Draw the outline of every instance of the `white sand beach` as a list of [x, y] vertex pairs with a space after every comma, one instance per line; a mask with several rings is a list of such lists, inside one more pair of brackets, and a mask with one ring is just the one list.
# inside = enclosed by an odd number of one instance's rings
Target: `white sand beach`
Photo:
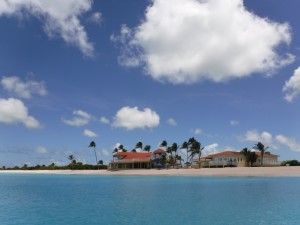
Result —
[[214, 176], [237, 177], [241, 176], [246, 177], [250, 176], [259, 177], [282, 176], [300, 176], [300, 167], [254, 167], [250, 168], [246, 167], [235, 167], [233, 168], [212, 168], [190, 169], [160, 169], [162, 170], [154, 169], [148, 169], [126, 170], [111, 171], [105, 170], [47, 170], [36, 170], [32, 171], [28, 170], [4, 170], [0, 171], [0, 173], [15, 173], [38, 174], [58, 174], [81, 175], [97, 175], [130, 176]]

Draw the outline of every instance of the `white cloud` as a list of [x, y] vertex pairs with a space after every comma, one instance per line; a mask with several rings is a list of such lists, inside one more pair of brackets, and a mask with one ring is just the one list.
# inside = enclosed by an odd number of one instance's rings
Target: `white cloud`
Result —
[[102, 14], [100, 12], [96, 12], [94, 13], [89, 17], [89, 21], [93, 22], [99, 25], [101, 24], [102, 20]]
[[287, 146], [289, 149], [293, 151], [300, 152], [300, 144], [296, 142], [296, 140], [292, 138], [287, 137], [283, 135], [277, 135], [275, 139], [281, 144]]
[[199, 128], [197, 128], [193, 131], [195, 135], [200, 135], [204, 132]]
[[214, 154], [220, 152], [216, 149], [219, 147], [219, 144], [215, 143], [204, 147], [204, 150], [203, 148], [202, 153], [204, 156]]
[[[277, 150], [281, 149], [282, 146], [286, 146], [287, 147], [292, 151], [300, 152], [300, 144], [293, 138], [291, 138], [281, 134], [279, 135], [277, 135], [273, 138], [272, 134], [268, 133], [270, 132], [264, 132], [260, 133], [254, 130], [250, 131], [248, 131], [245, 136], [241, 139], [242, 141], [261, 142], [265, 145], [269, 147], [270, 147], [271, 150]], [[281, 144], [281, 148], [280, 146]]]
[[94, 132], [90, 130], [86, 129], [85, 129], [83, 133], [84, 133], [85, 136], [92, 137], [97, 137], [98, 135]]
[[172, 118], [170, 118], [167, 120], [167, 124], [171, 125], [172, 126], [177, 126], [177, 122]]
[[272, 133], [271, 135], [270, 133], [265, 131], [261, 133], [255, 130], [250, 130], [249, 132], [248, 130], [246, 134], [242, 139], [246, 141], [256, 142], [260, 142], [271, 145], [273, 141]]
[[89, 42], [87, 34], [83, 25], [81, 25], [79, 18], [83, 14], [91, 9], [92, 1], [88, 0], [69, 0], [65, 1], [57, 0], [46, 1], [42, 0], [0, 0], [0, 16], [15, 16], [21, 18], [26, 16], [31, 15], [39, 19], [43, 24], [44, 30], [49, 37], [59, 36], [66, 42], [70, 44], [79, 48], [82, 53], [87, 56], [93, 56], [94, 52], [94, 46]]
[[39, 82], [31, 80], [23, 81], [18, 77], [16, 76], [11, 76], [9, 77], [3, 77], [1, 80], [1, 84], [5, 90], [14, 94], [21, 98], [31, 98], [33, 94], [37, 94], [38, 95], [43, 96], [47, 95], [47, 91], [45, 86], [43, 82]]
[[65, 123], [72, 126], [83, 126], [89, 123], [92, 118], [92, 116], [86, 112], [85, 112], [81, 110], [75, 110], [73, 113], [73, 115], [75, 115], [72, 119], [68, 120], [64, 119], [61, 120]]
[[239, 125], [239, 121], [235, 120], [231, 120], [230, 123], [230, 125], [235, 126]]
[[278, 144], [275, 139], [274, 139], [272, 134], [266, 131], [262, 132], [261, 133], [256, 130], [249, 130], [244, 136], [240, 138], [241, 141], [254, 142], [253, 144], [259, 142], [263, 143], [266, 146], [270, 147], [270, 149], [277, 150], [278, 148]]
[[293, 76], [287, 81], [285, 83], [283, 90], [286, 94], [284, 98], [289, 102], [293, 102], [294, 98], [300, 94], [300, 67], [298, 67], [294, 72]]
[[128, 27], [124, 24], [121, 27], [120, 35], [119, 36], [115, 35], [112, 35], [110, 39], [116, 44], [120, 43], [121, 53], [122, 51], [121, 56], [118, 57], [118, 60], [121, 65], [128, 67], [136, 67], [140, 65], [142, 60], [141, 51], [139, 51], [138, 47], [133, 44], [132, 45], [130, 39], [131, 41], [134, 37], [134, 32]]
[[17, 99], [13, 98], [6, 99], [0, 98], [0, 122], [10, 124], [16, 123], [20, 123], [24, 124], [27, 128], [41, 128], [41, 126], [40, 122], [33, 117], [28, 114], [28, 110], [26, 106], [25, 106], [23, 102]]
[[225, 81], [229, 79], [244, 77], [256, 72], [267, 73], [271, 74], [277, 69], [293, 62], [295, 57], [289, 53], [284, 56], [279, 55], [276, 50], [280, 44], [289, 44], [291, 40], [290, 26], [286, 23], [277, 23], [268, 19], [259, 17], [245, 8], [242, 0], [233, 0], [229, 1], [219, 0], [208, 0], [204, 1], [192, 0], [154, 0], [146, 11], [145, 18], [139, 26], [132, 29], [122, 24], [120, 36], [112, 35], [111, 40], [121, 45], [120, 63], [125, 66], [144, 66], [148, 74], [157, 80], [170, 82], [175, 84], [184, 83], [192, 83], [206, 79], [218, 82]]
[[35, 149], [35, 152], [40, 154], [44, 154], [48, 153], [48, 151], [45, 147], [39, 146]]
[[99, 121], [102, 123], [107, 124], [111, 123], [110, 122], [110, 120], [109, 119], [105, 117], [101, 117]]
[[116, 114], [113, 124], [114, 127], [120, 127], [125, 128], [129, 130], [137, 129], [138, 128], [142, 128], [142, 129], [146, 127], [151, 128], [155, 127], [159, 125], [160, 119], [159, 115], [154, 111], [153, 112], [150, 108], [146, 108], [142, 111], [139, 110], [137, 106], [132, 108], [128, 106], [121, 108]]

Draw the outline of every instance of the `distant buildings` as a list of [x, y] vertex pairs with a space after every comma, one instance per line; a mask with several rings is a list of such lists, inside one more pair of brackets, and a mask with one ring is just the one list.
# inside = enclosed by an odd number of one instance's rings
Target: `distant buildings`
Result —
[[151, 160], [153, 156], [153, 153], [149, 152], [118, 152], [113, 155], [113, 161], [109, 164], [109, 169], [146, 169], [151, 168], [152, 162]]
[[[200, 159], [200, 166], [202, 167], [225, 167], [229, 166], [236, 167], [245, 167], [246, 165], [246, 159], [244, 155], [242, 153], [233, 151], [226, 151], [218, 153], [210, 155], [209, 155]], [[266, 166], [279, 166], [280, 164], [278, 161], [278, 155], [271, 154], [269, 153], [265, 153], [263, 157], [263, 165]], [[256, 162], [252, 165], [255, 166], [260, 166], [261, 164], [261, 152], [256, 152], [257, 157], [258, 155]], [[199, 166], [199, 160], [193, 160], [192, 163], [192, 167], [194, 167]]]
[[113, 160], [109, 165], [109, 169], [140, 169], [159, 168], [164, 168], [166, 163], [164, 159], [166, 157], [164, 157], [166, 153], [163, 149], [158, 149], [153, 152], [118, 152], [113, 155]]
[[[160, 168], [164, 168], [168, 165], [166, 161], [166, 152], [162, 149], [158, 149], [153, 152], [118, 152], [113, 155], [113, 159], [109, 165], [109, 170], [126, 169], [141, 169]], [[192, 160], [192, 167], [196, 168], [211, 167], [244, 167], [247, 165], [245, 156], [242, 153], [233, 151], [226, 151], [206, 156], [201, 158], [200, 161], [197, 159]], [[271, 154], [269, 153], [265, 153], [263, 159], [263, 166], [279, 166], [280, 164], [278, 161], [278, 155]], [[261, 152], [256, 152], [257, 156], [258, 156], [256, 161], [253, 166], [261, 166]]]

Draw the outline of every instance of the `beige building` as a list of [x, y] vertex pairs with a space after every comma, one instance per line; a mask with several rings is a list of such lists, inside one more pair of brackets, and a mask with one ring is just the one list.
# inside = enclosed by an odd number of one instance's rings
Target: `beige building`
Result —
[[[210, 155], [209, 155], [200, 159], [200, 163], [199, 160], [193, 160], [192, 163], [192, 167], [196, 168], [200, 166], [201, 167], [231, 167], [229, 166], [236, 167], [245, 167], [246, 165], [246, 161], [245, 157], [242, 153], [233, 151], [226, 151], [218, 153]], [[263, 166], [279, 166], [280, 164], [278, 161], [278, 155], [271, 154], [269, 153], [265, 153], [263, 157]], [[261, 152], [256, 152], [256, 153], [258, 157], [256, 161], [253, 166], [260, 166], [261, 164]]]

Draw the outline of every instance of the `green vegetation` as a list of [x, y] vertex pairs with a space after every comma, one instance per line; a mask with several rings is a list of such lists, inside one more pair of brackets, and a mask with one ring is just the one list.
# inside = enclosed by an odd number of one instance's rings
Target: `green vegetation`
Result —
[[260, 142], [259, 141], [256, 145], [255, 143], [254, 149], [255, 149], [261, 152], [261, 166], [263, 166], [263, 157], [265, 153], [267, 153], [266, 151], [269, 147], [266, 146]]
[[0, 169], [1, 170], [92, 170], [103, 169], [107, 169], [107, 165], [105, 165], [103, 164], [103, 160], [99, 160], [97, 164], [97, 165], [84, 164], [81, 162], [76, 161], [75, 156], [71, 154], [71, 155], [68, 156], [68, 160], [70, 160], [70, 163], [67, 165], [60, 166], [56, 165], [53, 161], [51, 164], [47, 165], [41, 165], [29, 166], [26, 164], [25, 163], [22, 167], [16, 166], [11, 168], [4, 166], [1, 168]]
[[97, 156], [95, 148], [96, 148], [96, 144], [93, 140], [89, 145], [89, 147], [93, 147], [94, 148], [94, 152], [96, 161], [97, 166], [98, 164], [98, 170], [99, 168], [99, 164], [98, 163]]
[[297, 160], [286, 160], [288, 161], [284, 161], [280, 164], [283, 166], [300, 166], [300, 162]]
[[[194, 157], [194, 156], [198, 155], [199, 160], [199, 162], [201, 157], [202, 151], [204, 148], [203, 146], [201, 149], [201, 143], [197, 141], [194, 137], [192, 137], [187, 141], [183, 142], [183, 143], [180, 148], [181, 149], [186, 149], [187, 158], [186, 161], [187, 168], [190, 163], [191, 165], [191, 161]], [[200, 165], [199, 163], [199, 167], [200, 169]]]
[[253, 152], [247, 148], [242, 148], [244, 149], [240, 152], [245, 156], [246, 160], [246, 166], [252, 167], [255, 162], [256, 162], [258, 156], [257, 156], [255, 152]]
[[[48, 165], [43, 165], [29, 166], [25, 165], [21, 167], [17, 166], [11, 168], [3, 166], [0, 170], [97, 170], [98, 168], [98, 166], [96, 165], [84, 164], [80, 162], [76, 162], [76, 164], [71, 164], [63, 166], [53, 166], [53, 163], [52, 163]], [[100, 163], [99, 168], [100, 169], [107, 169], [107, 165], [101, 165]]]
[[[201, 147], [201, 143], [197, 141], [194, 137], [193, 137], [188, 140], [189, 141], [182, 142], [184, 143], [180, 146], [175, 142], [170, 146], [168, 146], [168, 142], [165, 140], [161, 141], [160, 147], [164, 148], [166, 152], [161, 159], [161, 163], [164, 164], [164, 160], [168, 165], [171, 165], [174, 169], [176, 164], [177, 168], [178, 168], [179, 164], [182, 168], [182, 161], [184, 161], [184, 159], [178, 153], [178, 149], [185, 149], [187, 154], [186, 163], [185, 163], [187, 167], [191, 164], [191, 160], [197, 155], [198, 155], [200, 161], [201, 154], [203, 149], [203, 147]], [[199, 163], [199, 167], [200, 169], [200, 165]]]

